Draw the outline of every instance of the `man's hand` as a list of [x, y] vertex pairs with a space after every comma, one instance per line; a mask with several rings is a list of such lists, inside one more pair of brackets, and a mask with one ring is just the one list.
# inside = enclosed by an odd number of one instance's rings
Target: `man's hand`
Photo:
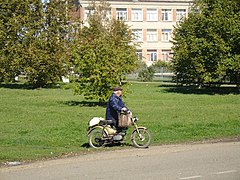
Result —
[[127, 113], [131, 115], [132, 115], [132, 113], [129, 109]]
[[124, 106], [121, 110], [121, 111], [126, 112], [128, 109], [125, 107]]

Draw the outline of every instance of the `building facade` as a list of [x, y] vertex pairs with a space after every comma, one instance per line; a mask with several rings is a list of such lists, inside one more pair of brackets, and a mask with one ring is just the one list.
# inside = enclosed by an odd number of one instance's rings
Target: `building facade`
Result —
[[[156, 62], [160, 60], [167, 62], [171, 60], [172, 50], [171, 52], [172, 43], [170, 42], [172, 38], [172, 33], [177, 23], [183, 18], [188, 16], [189, 9], [193, 0], [122, 0], [107, 0], [110, 4], [111, 8], [110, 17], [123, 21], [130, 27], [134, 35], [135, 39], [140, 45], [137, 50], [137, 54], [139, 55], [139, 59], [141, 59], [149, 66]], [[87, 18], [89, 14], [88, 3], [91, 1], [85, 0], [81, 0], [81, 9], [79, 15], [84, 23]]]

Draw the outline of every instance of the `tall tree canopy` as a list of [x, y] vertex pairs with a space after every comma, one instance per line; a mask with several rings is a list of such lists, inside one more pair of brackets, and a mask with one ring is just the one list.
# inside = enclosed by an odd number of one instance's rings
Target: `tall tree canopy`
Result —
[[25, 73], [29, 84], [33, 85], [33, 87], [41, 87], [58, 80], [60, 76], [64, 74], [64, 65], [66, 58], [65, 54], [66, 48], [66, 34], [68, 31], [69, 26], [66, 26], [68, 17], [66, 12], [67, 8], [65, 3], [61, 1], [55, 0], [48, 1], [44, 3], [40, 0], [2, 0], [0, 3], [0, 81], [13, 81], [15, 76], [21, 72]]
[[173, 58], [173, 68], [177, 76], [177, 82], [184, 84], [196, 83], [200, 85], [205, 84], [212, 84], [216, 83], [220, 84], [222, 81], [226, 80], [236, 84], [239, 88], [240, 78], [240, 0], [196, 0], [192, 8], [188, 18], [179, 23], [176, 28], [174, 33], [173, 44], [174, 57]]
[[112, 86], [121, 85], [121, 82], [124, 78], [124, 74], [132, 72], [136, 68], [138, 59], [136, 53], [136, 48], [132, 41], [133, 40], [131, 32], [127, 25], [120, 21], [110, 18], [110, 6], [106, 1], [102, 0], [98, 5], [94, 1], [89, 5], [89, 9], [91, 9], [91, 14], [88, 19], [88, 25], [79, 30], [78, 37], [74, 39], [76, 44], [73, 49], [73, 65], [75, 68], [75, 72], [79, 75], [76, 81], [77, 83], [74, 91], [78, 94], [83, 94], [86, 99], [97, 99], [101, 102], [105, 101], [111, 92]]

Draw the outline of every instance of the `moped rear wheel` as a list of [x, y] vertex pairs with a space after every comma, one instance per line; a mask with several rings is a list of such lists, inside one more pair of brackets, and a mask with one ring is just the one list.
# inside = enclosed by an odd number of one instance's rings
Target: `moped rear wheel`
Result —
[[133, 142], [134, 147], [139, 148], [147, 148], [151, 143], [151, 139], [152, 141], [151, 135], [148, 130], [149, 129], [143, 128], [137, 128], [139, 129], [135, 129], [132, 133], [131, 138], [132, 144]]
[[99, 148], [103, 147], [105, 143], [104, 134], [105, 132], [104, 131], [99, 129], [96, 129], [94, 130], [90, 133], [88, 137], [89, 139], [89, 145], [94, 148]]

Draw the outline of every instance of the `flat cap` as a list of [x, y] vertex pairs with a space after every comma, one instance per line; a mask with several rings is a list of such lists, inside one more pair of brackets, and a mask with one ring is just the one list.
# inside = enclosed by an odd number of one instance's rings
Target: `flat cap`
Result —
[[114, 86], [113, 91], [118, 91], [123, 89], [120, 87], [115, 87]]

